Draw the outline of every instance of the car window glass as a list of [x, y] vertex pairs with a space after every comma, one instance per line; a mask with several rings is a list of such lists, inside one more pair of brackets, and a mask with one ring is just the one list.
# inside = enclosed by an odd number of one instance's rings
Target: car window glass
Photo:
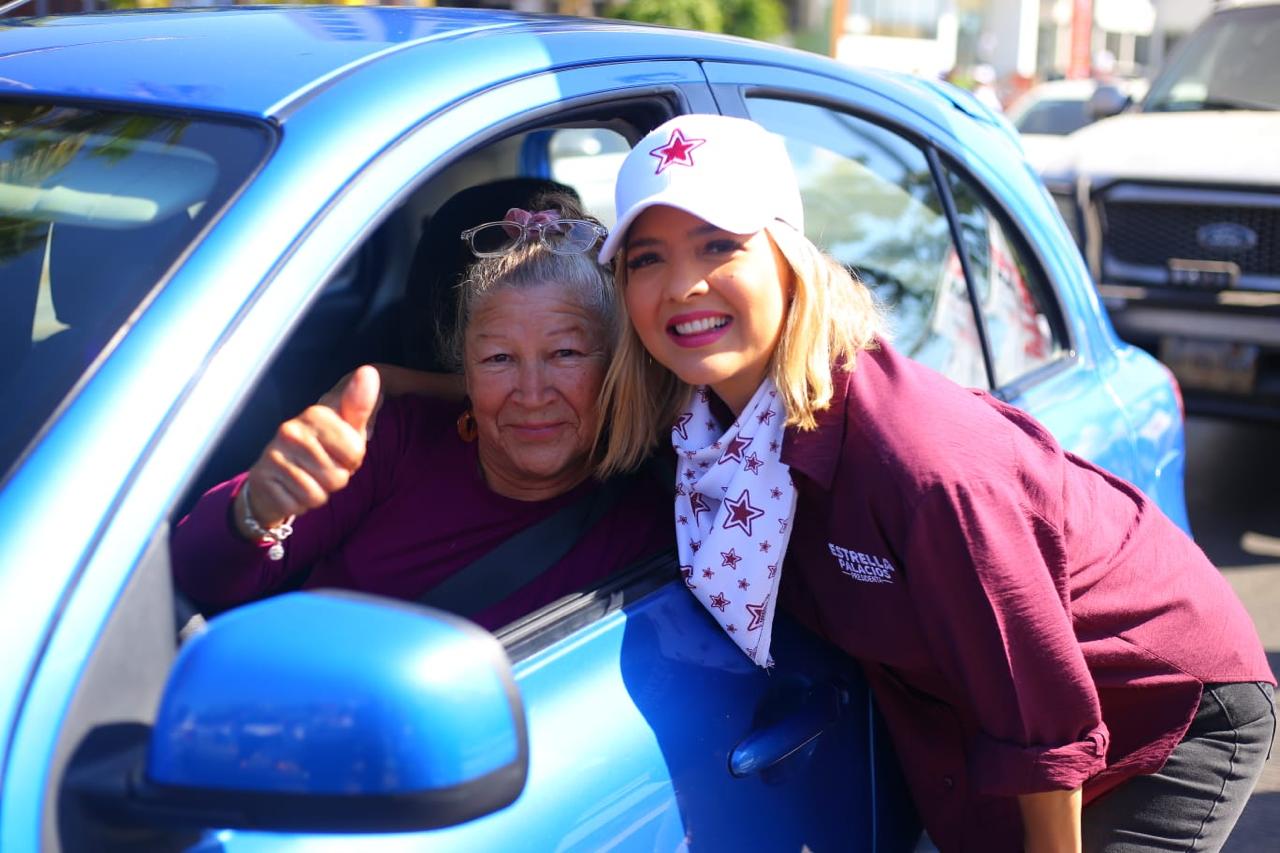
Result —
[[1011, 233], [984, 202], [970, 180], [944, 166], [957, 212], [965, 251], [986, 330], [997, 385], [1002, 386], [1059, 356], [1064, 349], [1055, 335], [1049, 313], [1050, 295], [1038, 270], [1030, 264]]
[[939, 194], [922, 151], [904, 138], [866, 120], [819, 106], [764, 98], [748, 98], [750, 116], [784, 138], [795, 167], [804, 202], [807, 236], [865, 281], [888, 311], [891, 338], [901, 351], [967, 386], [987, 387], [985, 365], [970, 299]]
[[270, 142], [265, 132], [246, 126], [224, 125], [190, 118], [104, 112], [36, 103], [0, 103], [0, 398], [7, 416], [0, 430], [0, 472], [5, 471], [62, 398], [111, 339], [170, 264], [257, 164]]
[[616, 219], [613, 185], [622, 161], [630, 149], [627, 139], [617, 132], [601, 128], [568, 128], [552, 131], [549, 144], [551, 177], [576, 189], [586, 208], [607, 227], [612, 227]]
[[1021, 133], [1032, 134], [1066, 135], [1090, 123], [1086, 100], [1044, 100], [1033, 105], [1020, 115], [1012, 119], [1014, 125]]
[[[575, 190], [582, 193], [593, 180], [607, 181], [611, 195], [613, 173], [604, 178], [588, 170], [585, 161], [630, 150], [624, 135], [590, 127], [526, 130], [468, 149], [416, 186], [322, 286], [322, 294], [295, 325], [188, 490], [172, 519], [175, 528], [206, 490], [242, 472], [258, 458], [281, 422], [306, 408], [350, 370], [363, 363], [376, 362], [440, 371], [441, 366], [422, 363], [404, 348], [410, 340], [434, 347], [438, 332], [446, 335], [457, 318], [456, 305], [440, 301], [455, 292], [456, 279], [474, 259], [458, 236], [466, 228], [500, 218], [511, 206], [526, 206], [552, 182], [536, 172], [548, 157], [579, 161], [560, 175], [577, 177]], [[615, 559], [598, 561], [599, 576], [584, 573], [571, 579], [581, 587], [556, 600], [511, 596], [513, 604], [500, 612], [506, 628], [519, 629], [522, 647], [539, 647], [548, 626], [566, 619], [590, 621], [620, 605], [622, 593], [598, 602], [589, 589], [603, 584], [614, 590], [620, 573], [632, 568], [638, 556], [619, 546]], [[429, 417], [442, 417], [453, 434], [455, 420], [468, 407], [442, 379], [417, 392], [439, 398]], [[641, 561], [646, 567], [625, 575], [626, 596], [670, 580], [670, 559]], [[374, 294], [368, 301], [329, 298], [368, 290]], [[307, 581], [303, 572], [280, 587], [280, 591]], [[359, 259], [376, 252], [379, 264], [358, 263]], [[544, 598], [557, 588], [552, 584], [534, 592]], [[632, 518], [628, 524], [638, 531], [646, 529]], [[295, 546], [305, 534], [299, 523]], [[403, 271], [382, 276], [383, 270]], [[408, 229], [408, 239], [397, 237]]]
[[1280, 41], [1280, 10], [1272, 4], [1253, 8], [1244, 8], [1214, 16], [1189, 37], [1154, 83], [1143, 108], [1147, 111], [1248, 109], [1280, 110], [1280, 53], [1275, 47]]

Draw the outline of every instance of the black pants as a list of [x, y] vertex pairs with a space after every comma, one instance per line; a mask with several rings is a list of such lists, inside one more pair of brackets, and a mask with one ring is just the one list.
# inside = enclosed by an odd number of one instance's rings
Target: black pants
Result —
[[1159, 772], [1131, 779], [1087, 807], [1082, 816], [1084, 853], [1144, 853], [1148, 851], [1220, 851], [1245, 806], [1267, 760], [1277, 724], [1272, 686], [1264, 683], [1239, 683], [1206, 685], [1198, 711], [1188, 731]]

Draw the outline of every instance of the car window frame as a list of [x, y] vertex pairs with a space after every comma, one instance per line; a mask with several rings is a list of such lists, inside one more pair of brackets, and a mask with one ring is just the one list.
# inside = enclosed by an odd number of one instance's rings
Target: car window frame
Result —
[[[1071, 326], [1067, 321], [1060, 289], [1042, 255], [985, 181], [968, 166], [960, 155], [939, 144], [937, 138], [852, 100], [843, 99], [831, 93], [756, 82], [712, 83], [713, 91], [724, 114], [750, 118], [748, 98], [762, 98], [793, 101], [845, 113], [894, 133], [921, 150], [929, 163], [935, 188], [946, 209], [953, 242], [965, 272], [967, 291], [982, 345], [990, 394], [1002, 400], [1012, 400], [1077, 363], [1079, 355]], [[979, 304], [976, 286], [961, 240], [961, 232], [951, 188], [945, 178], [944, 167], [963, 177], [971, 184], [990, 213], [995, 216], [1027, 263], [1035, 269], [1044, 285], [1045, 298], [1051, 303], [1043, 307], [1060, 346], [1058, 356], [1050, 361], [998, 385], [985, 320]], [[752, 66], [737, 66], [747, 73], [759, 69]]]
[[[330, 282], [416, 189], [420, 189], [460, 157], [509, 136], [563, 122], [584, 111], [622, 110], [621, 105], [648, 104], [652, 109], [654, 126], [673, 114], [715, 109], [704, 79], [692, 74], [678, 81], [646, 82], [621, 90], [601, 87], [512, 115], [467, 136], [465, 145], [429, 162], [405, 181], [401, 191], [380, 198], [377, 212], [353, 229], [343, 225], [343, 204], [386, 177], [380, 173], [405, 149], [409, 138], [428, 139], [439, 113], [428, 115], [351, 177], [342, 195], [317, 213], [311, 227], [297, 238], [287, 255], [259, 281], [237, 315], [222, 328], [199, 371], [193, 373], [146, 447], [133, 462], [129, 477], [111, 508], [99, 519], [99, 534], [82, 557], [64, 597], [63, 611], [93, 612], [99, 626], [113, 618], [120, 592], [138, 572], [160, 558], [168, 565], [167, 533], [171, 514], [203, 464], [213, 455], [229, 428], [294, 332], [302, 325]], [[209, 401], [193, 402], [194, 388], [213, 370], [238, 377], [231, 400], [219, 409], [220, 416], [194, 439], [178, 439], [177, 446], [195, 441], [200, 449], [185, 465], [160, 506], [152, 489], [138, 486], [146, 472], [165, 468], [160, 449], [168, 444], [185, 409], [207, 410]], [[101, 722], [95, 713], [77, 713], [75, 727], [59, 723], [46, 738], [53, 756], [39, 796], [44, 837], [55, 839], [61, 776], [85, 727]], [[581, 606], [567, 608], [579, 613], [603, 598], [609, 605], [572, 631], [609, 614], [637, 596], [624, 590], [627, 583], [647, 592], [667, 583], [657, 568], [646, 563], [616, 577], [624, 592], [584, 591]], [[306, 269], [305, 244], [328, 259], [325, 273], [309, 283], [306, 294], [281, 323], [279, 305], [267, 296], [280, 278], [290, 274], [291, 265]], [[555, 619], [542, 612], [563, 612], [571, 602], [564, 599], [526, 617], [525, 641], [548, 645], [558, 639]], [[84, 659], [92, 663], [100, 630], [76, 630], [64, 618], [50, 628], [49, 646], [60, 640], [89, 646]], [[133, 558], [110, 570], [118, 573], [107, 578], [104, 539], [128, 540], [136, 545]], [[67, 708], [93, 699], [80, 694], [91, 682], [88, 669], [59, 674], [52, 681], [70, 680]], [[518, 86], [532, 79], [598, 71], [599, 66], [547, 70], [504, 83], [499, 89]], [[345, 244], [325, 244], [325, 223], [334, 228], [347, 227]], [[44, 655], [34, 663], [31, 684], [43, 691], [41, 673], [50, 669]], [[155, 523], [136, 539], [138, 513], [150, 514], [154, 509]], [[159, 283], [163, 284], [176, 273], [199, 241], [192, 242]], [[86, 597], [86, 586], [115, 585], [116, 594]], [[610, 64], [617, 69], [656, 65], [651, 61], [627, 60]], [[247, 181], [210, 222], [211, 228], [252, 181]], [[116, 525], [122, 514], [133, 516], [128, 532]], [[692, 60], [674, 59], [664, 63], [697, 69]], [[273, 323], [271, 336], [261, 337], [262, 323]], [[244, 350], [251, 348], [256, 355], [245, 368]], [[30, 704], [25, 693], [18, 705], [25, 713]], [[230, 380], [224, 374], [217, 380], [220, 390]], [[159, 556], [155, 550], [156, 536], [162, 540]], [[537, 639], [542, 631], [549, 631], [546, 641]], [[119, 660], [118, 655], [103, 655], [104, 660]], [[143, 717], [155, 709], [138, 708]], [[150, 299], [137, 310], [143, 313]]]
[[[1048, 320], [1058, 352], [1055, 357], [1007, 380], [992, 385], [992, 393], [1004, 400], [1016, 399], [1030, 387], [1050, 378], [1075, 363], [1077, 354], [1058, 287], [1038, 250], [990, 188], [961, 161], [934, 146], [932, 150], [938, 162], [938, 179], [942, 181], [948, 202], [952, 207], [952, 217], [959, 229], [951, 187], [944, 178], [947, 170], [968, 183], [989, 216], [993, 217], [1024, 263], [1031, 268], [1033, 276], [1038, 279], [1043, 297], [1049, 304], [1039, 305]], [[975, 305], [986, 342], [986, 317], [975, 300]], [[977, 300], [976, 281], [968, 274], [971, 297]], [[993, 379], [999, 379], [995, 375], [994, 355], [988, 353]]]

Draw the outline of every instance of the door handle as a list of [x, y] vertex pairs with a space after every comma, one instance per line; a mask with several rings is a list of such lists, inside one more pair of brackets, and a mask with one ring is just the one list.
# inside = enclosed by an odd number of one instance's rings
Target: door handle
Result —
[[754, 774], [777, 764], [812, 742], [840, 718], [846, 703], [846, 693], [834, 684], [827, 684], [807, 692], [800, 699], [797, 706], [781, 718], [752, 731], [736, 745], [729, 757], [729, 770], [733, 776], [740, 778]]

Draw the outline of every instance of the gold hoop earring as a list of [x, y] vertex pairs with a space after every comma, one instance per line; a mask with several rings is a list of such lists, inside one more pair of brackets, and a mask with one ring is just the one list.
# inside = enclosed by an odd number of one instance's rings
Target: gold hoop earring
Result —
[[465, 442], [470, 443], [476, 440], [478, 433], [478, 429], [476, 421], [471, 409], [467, 408], [458, 418], [456, 424], [459, 437]]

